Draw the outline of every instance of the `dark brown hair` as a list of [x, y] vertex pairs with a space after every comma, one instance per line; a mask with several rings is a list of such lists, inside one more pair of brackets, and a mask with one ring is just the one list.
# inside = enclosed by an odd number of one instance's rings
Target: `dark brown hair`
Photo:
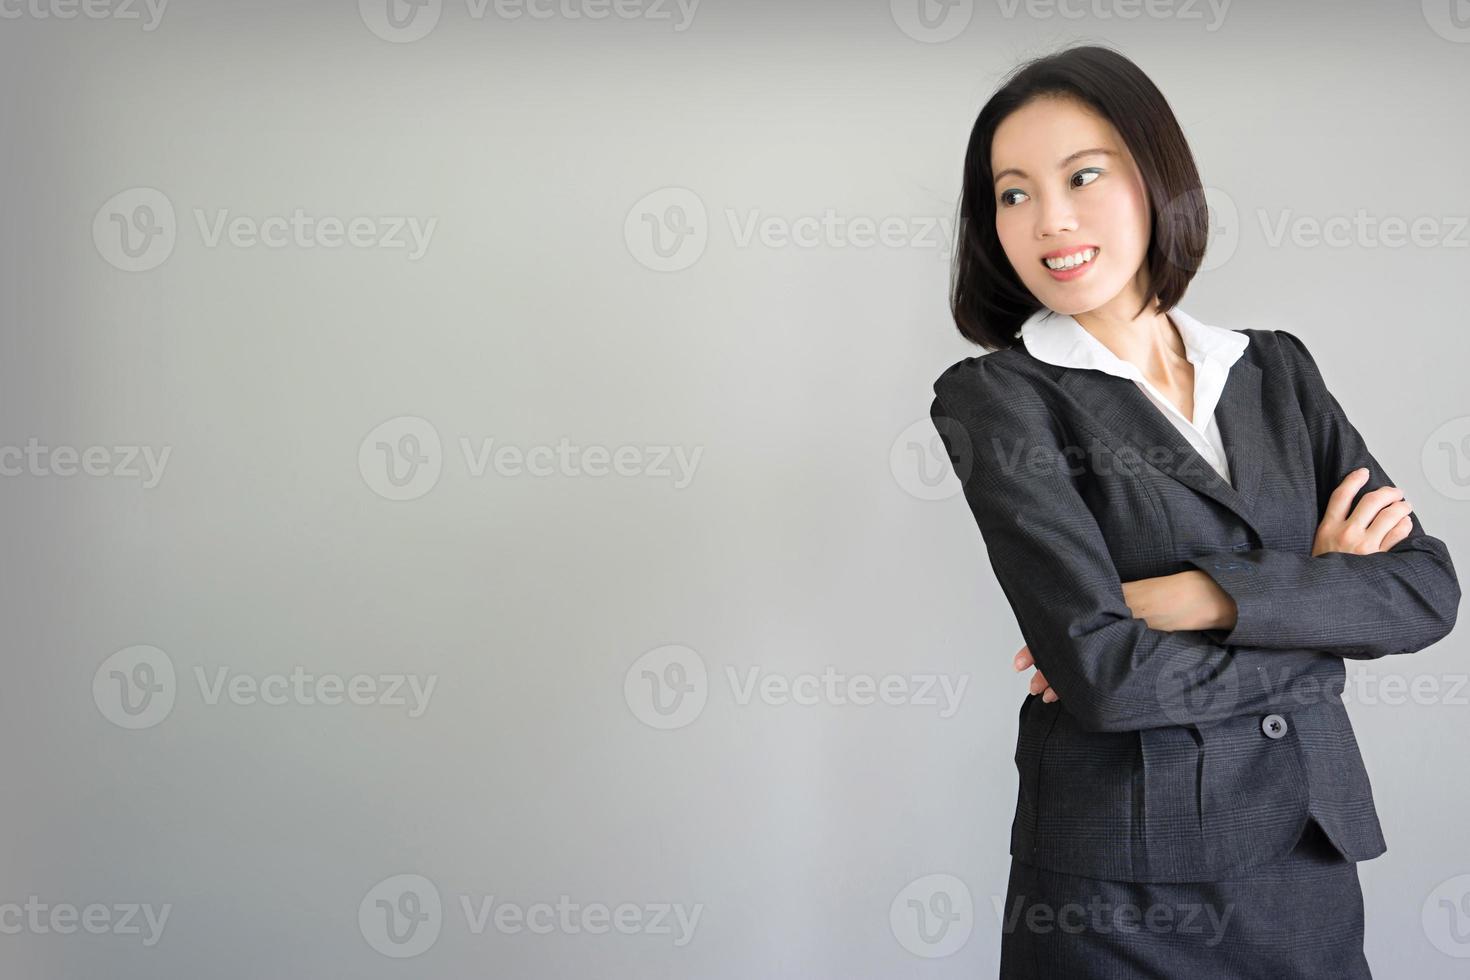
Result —
[[989, 350], [1012, 347], [1020, 325], [1042, 305], [1022, 283], [1004, 252], [995, 229], [997, 207], [990, 152], [995, 132], [1005, 118], [1037, 97], [1071, 97], [1090, 107], [1113, 125], [1137, 164], [1152, 209], [1153, 229], [1145, 260], [1150, 285], [1139, 315], [1155, 300], [1164, 312], [1180, 301], [1203, 257], [1208, 239], [1208, 214], [1197, 168], [1180, 126], [1162, 93], [1132, 61], [1110, 48], [1084, 44], [1018, 65], [982, 108], [972, 130], [965, 158], [952, 273], [951, 310], [960, 334]]

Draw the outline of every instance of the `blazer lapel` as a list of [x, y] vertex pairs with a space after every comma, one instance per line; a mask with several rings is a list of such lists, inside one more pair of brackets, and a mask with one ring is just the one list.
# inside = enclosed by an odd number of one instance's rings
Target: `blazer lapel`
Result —
[[1233, 511], [1256, 531], [1253, 506], [1262, 471], [1263, 435], [1260, 369], [1243, 356], [1232, 364], [1215, 411], [1234, 487], [1223, 479], [1133, 381], [1091, 369], [1063, 369], [1059, 382], [1086, 410], [1080, 421], [1115, 451], [1142, 460]]

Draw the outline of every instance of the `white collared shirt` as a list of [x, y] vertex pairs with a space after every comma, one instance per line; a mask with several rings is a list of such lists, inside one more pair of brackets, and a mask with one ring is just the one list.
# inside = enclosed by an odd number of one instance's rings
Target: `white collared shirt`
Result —
[[1146, 379], [1138, 367], [1114, 354], [1072, 316], [1059, 314], [1043, 306], [1019, 328], [1028, 351], [1042, 361], [1063, 367], [1093, 369], [1134, 381], [1207, 462], [1228, 482], [1232, 483], [1215, 411], [1231, 367], [1250, 342], [1244, 333], [1204, 324], [1176, 307], [1167, 312], [1185, 344], [1187, 358], [1194, 366], [1193, 421], [1187, 418]]

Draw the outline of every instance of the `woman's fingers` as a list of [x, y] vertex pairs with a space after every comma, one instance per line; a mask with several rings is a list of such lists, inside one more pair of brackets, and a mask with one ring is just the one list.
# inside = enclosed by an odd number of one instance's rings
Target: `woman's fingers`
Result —
[[1384, 536], [1380, 550], [1385, 552], [1407, 537], [1412, 529], [1412, 519], [1406, 516]]
[[1380, 487], [1366, 493], [1352, 507], [1352, 501], [1371, 475], [1367, 468], [1359, 468], [1346, 476], [1330, 496], [1315, 537], [1312, 552], [1314, 556], [1327, 552], [1370, 554], [1389, 550], [1412, 531], [1412, 521], [1409, 515], [1413, 508], [1399, 488], [1391, 486]]
[[[1028, 687], [1029, 693], [1042, 695], [1044, 701], [1050, 702], [1058, 699], [1059, 695], [1051, 688], [1041, 671], [1038, 668], [1028, 680]], [[1013, 660], [1014, 669], [1019, 671], [1035, 665], [1028, 646], [1022, 647]]]
[[1346, 521], [1351, 502], [1359, 489], [1364, 485], [1369, 477], [1369, 470], [1365, 467], [1349, 473], [1334, 490], [1329, 497], [1325, 510], [1324, 517], [1331, 517], [1338, 521]]
[[1406, 500], [1400, 500], [1383, 507], [1368, 525], [1364, 541], [1373, 547], [1368, 553], [1374, 553], [1384, 549], [1384, 541], [1389, 532], [1396, 528], [1412, 510], [1412, 504]]
[[1401, 500], [1404, 495], [1397, 487], [1387, 486], [1374, 489], [1363, 496], [1352, 512], [1350, 522], [1362, 529], [1368, 528], [1376, 516], [1383, 508]]

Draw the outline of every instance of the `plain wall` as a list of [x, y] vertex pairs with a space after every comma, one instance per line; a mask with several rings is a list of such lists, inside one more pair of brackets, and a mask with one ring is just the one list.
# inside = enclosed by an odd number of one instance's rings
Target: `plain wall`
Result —
[[[0, 777], [6, 790], [0, 902], [49, 906], [0, 940], [0, 970], [13, 976], [252, 977], [956, 978], [995, 975], [1015, 792], [1014, 729], [1026, 682], [1009, 664], [1022, 641], [927, 417], [933, 378], [977, 349], [956, 334], [947, 307], [950, 238], [966, 141], [978, 107], [1015, 63], [1080, 40], [1114, 44], [1155, 79], [1183, 123], [1218, 215], [1210, 258], [1180, 306], [1209, 324], [1293, 331], [1428, 529], [1470, 570], [1470, 404], [1465, 393], [1470, 37], [1447, 4], [956, 4], [920, 21], [915, 3], [645, 3], [597, 20], [595, 0], [559, 0], [547, 18], [446, 1], [393, 28], [379, 4], [172, 2], [160, 17], [42, 17], [61, 8], [30, 0], [1, 22], [0, 447], [12, 450], [0, 490], [5, 565]], [[1349, 665], [1353, 716], [1390, 850], [1363, 866], [1369, 961], [1383, 980], [1462, 977], [1470, 947], [1467, 635], [1463, 629], [1418, 655]], [[564, 896], [569, 912], [541, 934], [496, 919]], [[126, 903], [171, 910], [157, 942], [121, 928]], [[102, 934], [56, 931], [49, 907], [95, 905]], [[325, 247], [317, 221], [361, 219], [361, 242]], [[600, 904], [624, 909], [629, 934], [583, 928]], [[296, 669], [369, 702], [325, 704]], [[422, 932], [385, 935], [386, 909], [414, 912]], [[279, 247], [250, 242], [253, 228], [282, 231]], [[269, 223], [299, 210], [316, 232]], [[700, 914], [686, 932], [660, 905]], [[409, 682], [434, 685], [416, 713]], [[1417, 241], [1392, 236], [1421, 218]]]

